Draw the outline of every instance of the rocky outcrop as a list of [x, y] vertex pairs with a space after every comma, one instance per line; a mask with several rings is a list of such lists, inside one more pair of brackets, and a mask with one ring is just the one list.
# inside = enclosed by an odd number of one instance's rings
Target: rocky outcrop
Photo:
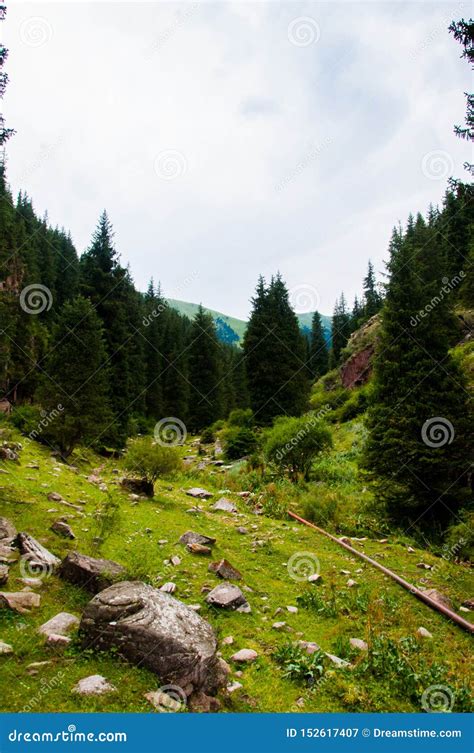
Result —
[[374, 352], [374, 346], [370, 345], [362, 350], [352, 355], [341, 367], [341, 379], [343, 387], [350, 389], [365, 384], [368, 380], [372, 371], [372, 363]]
[[179, 686], [188, 695], [197, 691], [213, 694], [226, 684], [226, 674], [217, 655], [217, 641], [212, 627], [189, 607], [173, 597], [141, 582], [124, 582], [113, 585], [95, 596], [86, 607], [81, 622], [80, 631], [84, 648], [108, 649], [114, 646], [123, 657], [135, 664], [146, 667], [157, 674], [161, 683]]
[[70, 582], [83, 587], [93, 593], [97, 593], [107, 588], [117, 581], [124, 578], [126, 573], [125, 569], [119, 564], [113, 561], [105, 559], [97, 559], [75, 552], [71, 552], [66, 557], [61, 564], [59, 575], [64, 579]]

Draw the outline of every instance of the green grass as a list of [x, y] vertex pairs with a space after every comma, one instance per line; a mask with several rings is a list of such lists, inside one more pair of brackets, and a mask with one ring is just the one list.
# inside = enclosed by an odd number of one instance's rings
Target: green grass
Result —
[[[316, 683], [317, 690], [283, 669], [274, 656], [290, 641], [316, 641], [324, 651], [341, 655], [351, 637], [363, 638], [372, 646], [377, 639], [385, 641], [376, 651], [396, 654], [402, 638], [413, 637], [421, 624], [433, 633], [433, 640], [416, 641], [418, 649], [405, 659], [425, 682], [430, 667], [443, 667], [443, 683], [452, 688], [456, 698], [464, 698], [462, 687], [468, 682], [470, 636], [421, 603], [380, 572], [352, 556], [330, 540], [289, 519], [276, 519], [252, 513], [252, 506], [235, 494], [252, 480], [242, 469], [230, 472], [186, 470], [171, 480], [157, 481], [154, 499], [135, 502], [118, 485], [120, 462], [90, 455], [73, 470], [57, 462], [45, 447], [26, 442], [18, 463], [3, 463], [0, 478], [0, 514], [12, 520], [19, 531], [28, 531], [60, 558], [73, 548], [90, 555], [108, 557], [126, 566], [130, 579], [140, 579], [157, 586], [171, 579], [178, 586], [175, 596], [186, 603], [202, 605], [200, 614], [211, 623], [220, 639], [232, 634], [234, 645], [219, 647], [235, 673], [230, 657], [239, 648], [254, 648], [259, 659], [242, 669], [242, 689], [222, 699], [223, 711], [420, 711], [421, 685], [393, 682], [395, 659], [384, 674], [359, 655], [351, 656], [352, 669], [323, 668], [325, 681]], [[0, 686], [9, 690], [1, 695], [1, 711], [74, 711], [150, 711], [143, 694], [162, 685], [150, 672], [127, 664], [116, 655], [83, 652], [76, 641], [64, 652], [56, 653], [45, 647], [35, 629], [61, 610], [79, 615], [91, 596], [53, 575], [42, 582], [40, 607], [23, 616], [0, 609], [0, 640], [12, 644], [15, 655], [0, 657]], [[451, 598], [456, 608], [469, 593], [470, 570], [423, 551], [407, 554], [408, 536], [388, 535], [389, 543], [379, 544], [380, 530], [371, 526], [370, 500], [355, 470], [362, 432], [360, 422], [334, 427], [334, 450], [317, 471], [319, 480], [305, 486], [304, 493], [285, 483], [278, 492], [288, 506], [299, 510], [304, 499], [324, 500], [335, 494], [339, 516], [327, 526], [342, 533], [369, 537], [354, 545], [419, 586], [436, 587]], [[180, 535], [189, 528], [217, 538], [212, 559], [226, 558], [242, 572], [252, 614], [220, 612], [205, 605], [201, 587], [217, 585], [217, 577], [207, 571], [209, 560], [192, 555], [177, 543]], [[298, 552], [309, 552], [319, 560], [323, 583], [310, 587], [289, 577], [287, 563]], [[80, 678], [97, 673], [105, 676], [119, 692], [98, 698], [79, 697], [70, 691]], [[197, 515], [187, 512], [195, 502], [184, 491], [198, 484], [215, 493], [214, 500], [200, 503], [205, 511]], [[240, 510], [238, 516], [210, 511], [211, 505], [224, 489]], [[77, 536], [76, 542], [61, 539], [50, 530], [51, 522], [65, 515]], [[69, 502], [85, 501], [83, 515], [46, 499], [49, 491], [57, 491]], [[306, 593], [315, 593], [322, 604], [329, 604], [337, 593], [337, 608], [317, 610]], [[12, 565], [7, 590], [19, 590], [19, 564]], [[95, 469], [109, 489], [103, 492], [86, 478]], [[52, 661], [33, 676], [26, 671], [30, 662]], [[285, 620], [291, 632], [273, 630], [273, 622]], [[421, 560], [435, 566], [433, 571], [420, 570], [415, 565]], [[165, 563], [175, 553], [181, 557], [178, 568]], [[346, 584], [350, 576], [361, 585], [348, 589]], [[297, 615], [286, 612], [287, 605], [299, 606]], [[247, 536], [237, 533], [237, 525], [249, 528]], [[39, 465], [39, 471], [26, 467], [33, 462]], [[286, 611], [273, 616], [279, 606]]]

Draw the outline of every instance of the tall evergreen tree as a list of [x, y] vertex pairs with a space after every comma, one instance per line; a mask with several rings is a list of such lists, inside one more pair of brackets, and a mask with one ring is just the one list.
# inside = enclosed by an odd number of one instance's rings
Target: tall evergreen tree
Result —
[[42, 382], [38, 392], [38, 398], [48, 420], [44, 433], [47, 440], [60, 451], [63, 458], [67, 458], [77, 444], [82, 443], [98, 447], [113, 417], [109, 404], [109, 375], [107, 367], [107, 357], [101, 322], [90, 302], [81, 296], [64, 305], [53, 333], [49, 353], [46, 359]]
[[192, 324], [190, 335], [191, 341], [189, 347], [189, 372], [190, 394], [188, 418], [189, 428], [193, 431], [199, 431], [213, 423], [222, 416], [222, 408], [221, 363], [222, 355], [221, 350], [212, 316], [200, 305]]
[[297, 318], [289, 303], [288, 291], [279, 273], [267, 287], [262, 277], [259, 278], [255, 296], [252, 300], [253, 308], [244, 339], [244, 352], [249, 393], [251, 405], [258, 423], [269, 424], [276, 416], [284, 414], [299, 415], [304, 411], [307, 405], [309, 390], [306, 349], [303, 335], [300, 330]]
[[342, 293], [340, 297], [336, 302], [333, 313], [331, 333], [331, 352], [330, 356], [331, 366], [333, 368], [339, 364], [341, 352], [347, 343], [351, 332], [351, 317], [346, 304], [344, 293]]
[[446, 521], [461, 505], [467, 483], [466, 453], [467, 449], [467, 399], [463, 377], [450, 355], [447, 335], [451, 316], [445, 298], [432, 307], [432, 302], [441, 286], [444, 273], [442, 251], [434, 234], [419, 216], [416, 221], [410, 218], [406, 232], [394, 230], [390, 246], [389, 279], [386, 298], [382, 313], [382, 328], [374, 370], [374, 392], [368, 420], [369, 434], [365, 462], [374, 483], [378, 498], [383, 501], [391, 518], [397, 522], [432, 526], [434, 521]]
[[310, 340], [309, 359], [309, 363], [310, 373], [313, 379], [319, 378], [327, 372], [328, 368], [329, 355], [326, 341], [319, 312], [315, 311], [312, 318], [312, 327]]
[[[461, 57], [466, 59], [470, 63], [472, 69], [474, 66], [474, 21], [471, 19], [467, 22], [463, 19], [459, 21], [451, 23], [449, 30], [457, 41], [462, 45], [463, 49]], [[474, 94], [472, 93], [465, 93], [466, 99], [466, 111], [465, 126], [455, 126], [455, 133], [462, 138], [472, 141], [474, 140]], [[474, 174], [474, 165], [466, 162], [464, 166], [471, 174]]]
[[381, 297], [377, 290], [374, 269], [372, 262], [369, 259], [367, 273], [363, 281], [364, 301], [364, 315], [367, 319], [375, 315], [380, 310], [382, 302]]

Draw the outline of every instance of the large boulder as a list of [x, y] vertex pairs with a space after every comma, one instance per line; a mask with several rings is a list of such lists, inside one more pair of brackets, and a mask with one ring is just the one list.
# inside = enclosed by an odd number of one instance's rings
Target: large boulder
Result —
[[125, 568], [113, 561], [105, 559], [98, 559], [76, 552], [70, 552], [62, 562], [59, 574], [62, 578], [70, 582], [83, 587], [93, 593], [97, 593], [107, 588], [117, 581], [124, 578], [126, 573]]
[[25, 566], [29, 573], [42, 575], [49, 574], [58, 568], [62, 561], [50, 552], [34, 538], [25, 532], [20, 532], [17, 537], [16, 542], [22, 556], [22, 560], [24, 563], [22, 573], [25, 569]]
[[217, 641], [212, 627], [189, 607], [171, 596], [141, 582], [120, 582], [106, 589], [92, 599], [84, 611], [80, 626], [83, 646], [101, 649], [117, 648], [120, 654], [135, 664], [146, 667], [157, 674], [161, 683], [179, 686], [188, 695], [197, 691], [213, 694], [226, 683], [226, 674], [217, 655]]

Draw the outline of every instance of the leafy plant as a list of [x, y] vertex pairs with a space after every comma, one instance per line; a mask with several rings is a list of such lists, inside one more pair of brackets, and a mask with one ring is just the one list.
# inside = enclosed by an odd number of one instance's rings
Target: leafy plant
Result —
[[300, 683], [310, 687], [314, 686], [323, 676], [325, 671], [325, 662], [326, 658], [323, 652], [319, 650], [310, 655], [306, 651], [296, 644], [292, 643], [288, 643], [278, 648], [274, 653], [273, 657], [278, 665], [283, 669], [283, 677]]
[[273, 427], [266, 432], [264, 451], [268, 461], [272, 463], [283, 474], [287, 474], [292, 481], [296, 482], [300, 474], [307, 480], [309, 476], [312, 464], [316, 457], [332, 446], [332, 436], [327, 426], [313, 414], [307, 414], [298, 418], [294, 417], [280, 417], [275, 420]]
[[165, 446], [155, 443], [148, 437], [144, 437], [133, 441], [130, 445], [126, 454], [124, 462], [125, 468], [130, 471], [140, 475], [152, 484], [161, 476], [168, 476], [179, 470], [182, 466], [182, 462], [178, 451], [175, 447]]

